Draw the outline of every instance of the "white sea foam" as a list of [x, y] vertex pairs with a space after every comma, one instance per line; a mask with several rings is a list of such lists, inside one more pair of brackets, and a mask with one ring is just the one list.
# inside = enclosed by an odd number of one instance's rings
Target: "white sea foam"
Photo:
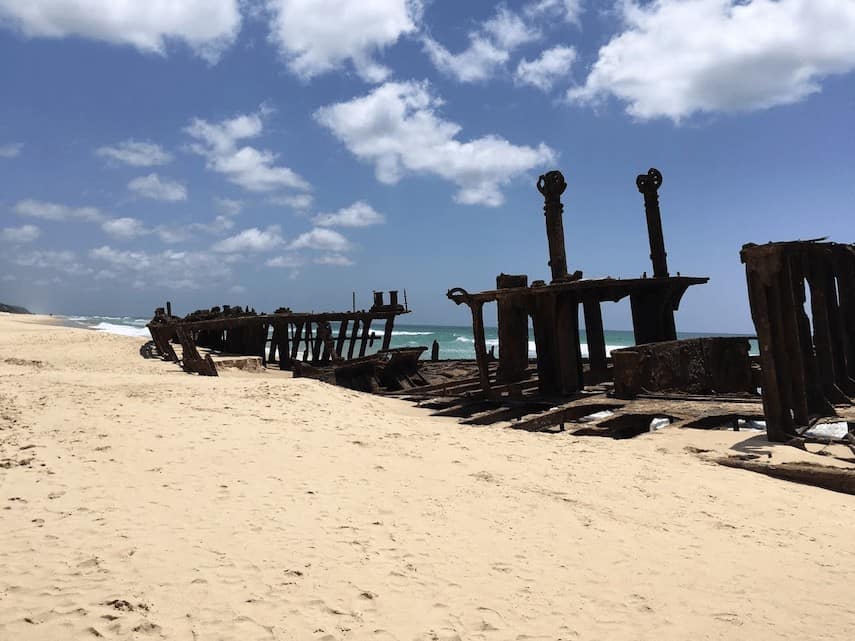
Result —
[[423, 336], [432, 335], [435, 333], [433, 332], [406, 331], [392, 330], [392, 336]]
[[105, 322], [101, 322], [96, 325], [90, 325], [90, 328], [95, 330], [118, 335], [137, 337], [150, 337], [150, 334], [147, 328], [138, 327]]

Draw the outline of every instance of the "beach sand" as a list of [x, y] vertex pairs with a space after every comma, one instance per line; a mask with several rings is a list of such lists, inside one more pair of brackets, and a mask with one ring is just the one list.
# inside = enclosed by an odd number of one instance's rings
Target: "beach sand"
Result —
[[666, 429], [630, 440], [523, 433], [499, 427], [467, 427], [401, 401], [367, 395], [305, 379], [234, 371], [215, 379], [188, 375], [172, 364], [139, 357], [142, 340], [41, 324], [39, 317], [0, 315], [0, 639], [13, 641], [83, 639], [267, 640], [272, 639], [604, 639], [855, 639], [855, 497], [714, 465], [692, 453], [690, 447], [722, 450], [764, 445], [757, 433]]

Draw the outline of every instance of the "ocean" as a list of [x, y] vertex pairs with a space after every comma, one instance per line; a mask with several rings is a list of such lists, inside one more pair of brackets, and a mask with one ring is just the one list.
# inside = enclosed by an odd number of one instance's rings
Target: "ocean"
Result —
[[[434, 339], [438, 342], [440, 359], [475, 359], [473, 331], [470, 327], [462, 326], [411, 325], [400, 324], [393, 330], [392, 347], [428, 346], [427, 357]], [[145, 326], [149, 319], [143, 319], [126, 316], [65, 316], [60, 318], [71, 326], [87, 328], [108, 333], [146, 338], [151, 337]], [[632, 331], [622, 330], [605, 330], [605, 337], [608, 353], [612, 350], [633, 345], [634, 339]], [[495, 347], [498, 355], [497, 327], [485, 327], [487, 348]], [[699, 333], [678, 333], [678, 338], [689, 338], [723, 334]], [[530, 335], [529, 352], [531, 357], [535, 356], [534, 337]], [[587, 355], [587, 346], [585, 342], [585, 331], [581, 331], [583, 357]], [[751, 354], [759, 354], [756, 340], [751, 340]], [[383, 327], [378, 325], [371, 328], [378, 336], [382, 336]], [[379, 341], [375, 341], [374, 348], [368, 352], [379, 350]], [[334, 322], [333, 329], [337, 329]]]

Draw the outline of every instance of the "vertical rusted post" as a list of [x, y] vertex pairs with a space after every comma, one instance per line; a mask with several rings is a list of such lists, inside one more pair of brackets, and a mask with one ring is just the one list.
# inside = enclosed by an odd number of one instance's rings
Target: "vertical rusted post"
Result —
[[478, 366], [480, 382], [483, 390], [487, 396], [491, 396], [491, 388], [489, 378], [488, 359], [483, 319], [483, 301], [474, 301], [469, 305], [472, 312], [474, 344]]
[[298, 356], [299, 348], [300, 343], [304, 324], [303, 322], [298, 322], [295, 324], [295, 328], [291, 350], [291, 360], [297, 360]]
[[346, 319], [341, 320], [335, 348], [336, 353], [341, 357], [343, 353], [344, 344], [347, 336], [347, 330], [349, 321], [345, 318]]
[[608, 380], [607, 357], [600, 301], [594, 298], [586, 297], [583, 302], [586, 337], [586, 342], [588, 347], [589, 371], [586, 383], [595, 384]]
[[389, 307], [397, 307], [398, 303], [398, 290], [389, 290]]
[[373, 291], [373, 307], [383, 307], [383, 291]]
[[[528, 313], [526, 307], [526, 293], [498, 297], [497, 304], [498, 338], [499, 342], [499, 363], [497, 371], [497, 382], [514, 382], [523, 379], [528, 366]], [[516, 275], [500, 274], [496, 279], [497, 289], [523, 288], [528, 286], [528, 275]]]
[[351, 332], [347, 358], [348, 360], [352, 359], [355, 349], [360, 324], [360, 320], [358, 317], [354, 319], [353, 326]]
[[360, 340], [359, 357], [365, 357], [366, 351], [371, 329], [372, 317], [369, 317], [363, 320], [363, 325], [362, 334]]
[[435, 362], [439, 360], [439, 351], [440, 347], [438, 341], [434, 340], [432, 344], [431, 353], [431, 361]]
[[382, 349], [385, 350], [389, 349], [392, 337], [392, 335], [395, 319], [394, 315], [390, 315], [386, 320], [383, 339], [382, 344]]
[[172, 315], [171, 302], [167, 300], [166, 305], [166, 313], [167, 317], [171, 317]]
[[639, 192], [643, 194], [650, 246], [650, 256], [653, 266], [653, 273], [655, 278], [665, 278], [669, 276], [666, 257], [666, 253], [662, 228], [658, 194], [658, 190], [662, 183], [662, 174], [655, 168], [651, 168], [647, 174], [642, 174], [637, 177], [636, 184]]
[[565, 280], [568, 275], [563, 224], [563, 205], [560, 198], [567, 186], [564, 178], [560, 171], [554, 170], [540, 176], [537, 183], [537, 189], [544, 197], [544, 210], [550, 259], [549, 263], [552, 274], [552, 282]]

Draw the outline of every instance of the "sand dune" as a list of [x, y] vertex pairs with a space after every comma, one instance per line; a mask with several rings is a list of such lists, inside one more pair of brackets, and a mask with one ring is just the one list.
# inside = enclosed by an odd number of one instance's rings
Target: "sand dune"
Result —
[[187, 375], [171, 364], [139, 358], [142, 340], [37, 324], [37, 319], [0, 315], [0, 640], [111, 639], [404, 639], [851, 639], [855, 634], [855, 537], [855, 498], [713, 465], [685, 450], [688, 445], [725, 449], [756, 436], [744, 433], [665, 430], [627, 441], [520, 433], [498, 427], [466, 427], [396, 400], [365, 395], [313, 381], [235, 371], [214, 379]]

